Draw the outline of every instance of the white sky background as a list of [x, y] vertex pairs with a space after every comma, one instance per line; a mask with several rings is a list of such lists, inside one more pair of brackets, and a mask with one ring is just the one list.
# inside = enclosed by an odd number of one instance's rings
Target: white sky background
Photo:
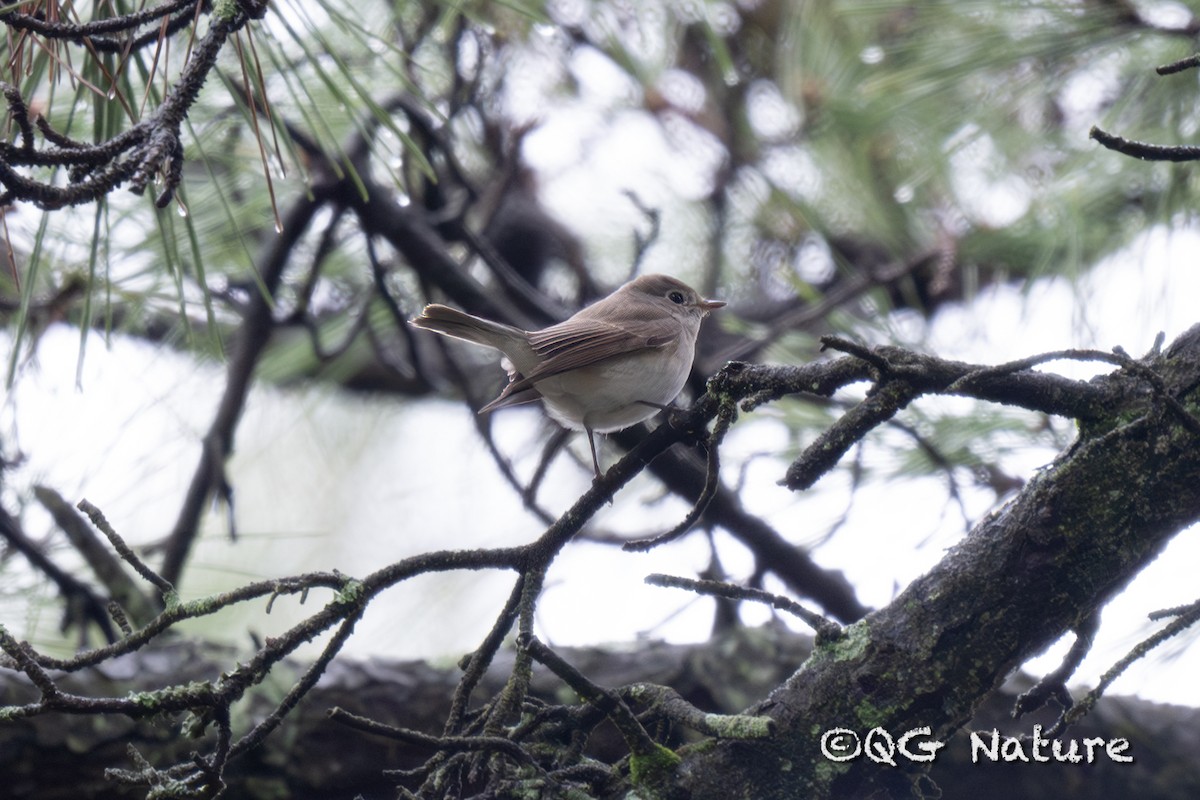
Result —
[[[543, 529], [501, 479], [459, 404], [350, 397], [316, 387], [285, 391], [261, 386], [255, 390], [238, 431], [230, 472], [237, 496], [238, 543], [228, 541], [223, 510], [210, 514], [185, 578], [184, 596], [196, 597], [254, 580], [325, 568], [360, 576], [398, 559], [432, 549], [505, 545], [532, 541]], [[143, 344], [117, 339], [106, 349], [93, 337], [76, 389], [77, 331], [56, 327], [48, 332], [0, 409], [0, 437], [29, 459], [9, 476], [6, 503], [31, 483], [47, 483], [72, 501], [87, 497], [133, 543], [155, 542], [170, 529], [221, 391], [225, 372]], [[1145, 352], [1161, 329], [1169, 341], [1198, 320], [1200, 233], [1153, 230], [1074, 286], [1058, 279], [1040, 284], [1024, 295], [1005, 287], [990, 288], [969, 307], [943, 309], [928, 334], [897, 320], [896, 335], [944, 357], [990, 364], [1059, 348], [1124, 346], [1134, 356]], [[848, 524], [813, 553], [819, 564], [844, 571], [866, 604], [881, 606], [962, 538], [962, 520], [939, 479], [867, 486], [852, 496], [839, 472], [819, 483], [819, 492], [797, 495], [775, 485], [787, 462], [763, 457], [749, 468], [745, 502], [794, 542], [818, 536], [852, 503]], [[639, 216], [621, 192], [631, 189], [653, 206], [669, 195], [700, 193], [696, 165], [636, 114], [599, 125], [600, 111], [566, 110], [530, 140], [536, 165], [547, 171], [544, 195], [565, 221], [583, 226], [582, 234], [630, 238]], [[586, 543], [571, 545], [556, 564], [538, 610], [543, 635], [554, 643], [579, 644], [628, 640], [641, 634], [681, 641], [706, 639], [711, 621], [710, 603], [641, 583], [651, 571], [689, 575], [706, 564], [708, 553], [699, 533], [641, 556]], [[478, 645], [512, 583], [510, 574], [464, 573], [420, 578], [385, 594], [358, 627], [348, 653], [455, 659]], [[1154, 628], [1145, 613], [1196, 600], [1195, 564], [1200, 563], [1200, 535], [1188, 530], [1106, 610], [1099, 637], [1077, 678], [1088, 684]], [[1200, 705], [1200, 653], [1177, 654], [1186, 638], [1169, 644], [1117, 682], [1113, 691]], [[600, 528], [657, 532], [674, 524], [687, 509], [677, 500], [651, 505], [660, 492], [647, 478], [628, 487], [595, 521]], [[266, 618], [262, 603], [241, 608], [204, 631], [245, 645], [248, 630], [268, 636], [325, 602], [316, 592], [305, 608], [282, 598]], [[496, 427], [503, 451], [518, 455], [518, 470], [529, 476], [540, 453], [540, 411], [522, 407], [499, 414]], [[53, 638], [58, 612], [26, 595], [0, 596], [0, 622], [43, 645]], [[723, 451], [727, 466], [752, 453], [776, 450], [782, 427], [768, 408], [742, 418]], [[587, 487], [591, 472], [557, 461], [541, 494], [552, 510], [562, 510]], [[626, 88], [603, 79], [603, 65], [575, 65], [588, 76], [583, 99], [597, 110], [618, 103]], [[1028, 476], [1055, 453], [1030, 450], [1004, 464], [1014, 474]], [[751, 569], [748, 555], [722, 534], [722, 558], [735, 577]], [[668, 244], [649, 254], [649, 269], [671, 271], [679, 251]], [[49, 517], [33, 508], [25, 520], [33, 536], [51, 536]], [[1056, 363], [1048, 368], [1079, 378], [1095, 373], [1095, 366]], [[967, 491], [971, 514], [983, 514], [991, 497]], [[1053, 669], [1064, 647], [1034, 665], [1035, 671]], [[765, 612], [745, 611], [748, 622], [765, 620]], [[664, 238], [681, 222], [666, 216]], [[586, 459], [586, 444], [576, 437], [575, 452]], [[56, 558], [71, 559], [57, 538]]]

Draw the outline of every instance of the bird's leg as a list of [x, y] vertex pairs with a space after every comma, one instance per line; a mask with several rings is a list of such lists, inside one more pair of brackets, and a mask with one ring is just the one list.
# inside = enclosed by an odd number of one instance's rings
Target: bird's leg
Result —
[[585, 425], [585, 431], [587, 435], [593, 460], [595, 479], [599, 481], [601, 474], [594, 437], [593, 431], [590, 427]]

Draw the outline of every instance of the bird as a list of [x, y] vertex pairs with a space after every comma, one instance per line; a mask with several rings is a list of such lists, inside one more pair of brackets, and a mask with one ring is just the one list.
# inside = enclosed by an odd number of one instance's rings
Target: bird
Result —
[[586, 431], [597, 480], [601, 475], [594, 434], [621, 430], [645, 420], [669, 406], [682, 390], [693, 364], [698, 330], [707, 314], [726, 305], [725, 301], [706, 299], [678, 278], [660, 274], [643, 274], [560, 323], [533, 332], [479, 317], [442, 304], [430, 304], [408, 323], [414, 327], [502, 351], [509, 381], [499, 396], [481, 408], [480, 413], [541, 399], [549, 416], [568, 429]]

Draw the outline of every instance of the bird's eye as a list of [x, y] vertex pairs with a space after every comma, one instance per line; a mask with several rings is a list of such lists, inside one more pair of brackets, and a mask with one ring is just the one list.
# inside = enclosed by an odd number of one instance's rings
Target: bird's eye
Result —
[[667, 296], [670, 301], [678, 305], [682, 305], [685, 301], [685, 297], [683, 293], [679, 291], [671, 291]]

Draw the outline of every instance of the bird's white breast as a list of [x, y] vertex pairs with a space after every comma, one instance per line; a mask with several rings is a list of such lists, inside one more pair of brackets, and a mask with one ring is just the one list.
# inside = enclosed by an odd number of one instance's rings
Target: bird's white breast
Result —
[[615, 357], [594, 365], [547, 378], [535, 384], [550, 415], [564, 426], [575, 429], [591, 428], [594, 432], [605, 433], [623, 429], [649, 418], [678, 396], [690, 372], [694, 353], [694, 337], [683, 336], [674, 351], [653, 349]]

